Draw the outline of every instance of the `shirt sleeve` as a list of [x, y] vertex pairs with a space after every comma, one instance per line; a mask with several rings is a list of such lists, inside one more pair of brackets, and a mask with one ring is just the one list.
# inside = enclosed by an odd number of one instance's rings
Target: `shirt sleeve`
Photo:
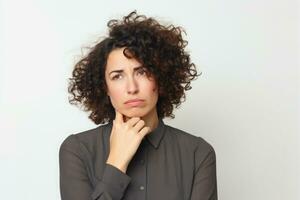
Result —
[[80, 151], [80, 146], [79, 142], [74, 135], [71, 135], [63, 142], [60, 148], [59, 153], [60, 186], [60, 192], [62, 200], [120, 200], [123, 196], [127, 187], [131, 180], [131, 177], [130, 177], [117, 168], [109, 164], [105, 164], [102, 179], [98, 181], [94, 188], [87, 174], [86, 168], [84, 162], [83, 156]]
[[192, 190], [191, 196], [191, 200], [216, 200], [218, 199], [217, 192], [217, 187], [216, 166], [216, 155], [214, 150], [212, 146], [207, 143], [206, 142], [207, 145], [200, 145], [197, 149], [195, 153], [195, 157], [197, 165], [197, 167], [195, 171]]

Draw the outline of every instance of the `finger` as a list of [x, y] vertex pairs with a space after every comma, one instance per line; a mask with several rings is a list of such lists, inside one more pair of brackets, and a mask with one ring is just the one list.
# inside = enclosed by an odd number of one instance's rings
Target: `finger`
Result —
[[[112, 127], [112, 130], [110, 136], [110, 144], [114, 133], [115, 128], [114, 124]], [[115, 123], [115, 120], [113, 120], [113, 124]]]
[[137, 133], [145, 126], [145, 121], [144, 120], [140, 120], [135, 124], [134, 129]]
[[145, 127], [142, 128], [138, 134], [141, 138], [141, 139], [145, 137], [146, 135], [150, 133], [150, 127], [145, 126]]
[[134, 127], [140, 120], [140, 117], [133, 117], [126, 122], [126, 124], [127, 122], [130, 127]]
[[118, 123], [123, 123], [124, 122], [123, 119], [123, 114], [121, 113], [116, 109], [115, 110], [115, 121]]

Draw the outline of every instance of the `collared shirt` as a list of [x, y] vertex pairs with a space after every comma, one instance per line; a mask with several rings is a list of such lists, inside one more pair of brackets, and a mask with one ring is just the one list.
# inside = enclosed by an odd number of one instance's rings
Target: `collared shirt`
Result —
[[87, 131], [69, 135], [63, 142], [60, 147], [59, 156], [60, 178], [60, 191], [62, 200], [168, 200], [217, 200], [216, 158], [214, 149], [210, 144], [200, 137], [195, 136], [188, 133], [165, 124], [162, 119], [159, 119], [158, 127], [145, 136], [129, 164], [125, 173], [112, 165], [106, 163], [109, 153], [109, 140], [112, 127], [112, 122]]

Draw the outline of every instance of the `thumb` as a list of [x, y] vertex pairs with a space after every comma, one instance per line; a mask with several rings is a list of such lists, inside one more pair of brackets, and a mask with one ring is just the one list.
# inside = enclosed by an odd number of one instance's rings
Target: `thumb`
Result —
[[121, 123], [125, 122], [124, 121], [123, 118], [123, 114], [121, 113], [116, 109], [115, 110], [115, 118], [116, 122]]

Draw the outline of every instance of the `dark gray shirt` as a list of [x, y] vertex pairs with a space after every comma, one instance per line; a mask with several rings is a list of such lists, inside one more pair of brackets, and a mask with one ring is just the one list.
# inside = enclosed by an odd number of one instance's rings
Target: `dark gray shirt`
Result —
[[112, 127], [112, 122], [90, 130], [68, 136], [61, 145], [59, 153], [60, 177], [60, 190], [62, 200], [172, 200], [217, 200], [216, 158], [214, 148], [203, 139], [167, 125], [160, 118], [158, 127], [146, 136], [142, 141], [136, 153], [128, 166], [126, 173], [111, 165], [106, 163], [109, 152], [109, 140]]

